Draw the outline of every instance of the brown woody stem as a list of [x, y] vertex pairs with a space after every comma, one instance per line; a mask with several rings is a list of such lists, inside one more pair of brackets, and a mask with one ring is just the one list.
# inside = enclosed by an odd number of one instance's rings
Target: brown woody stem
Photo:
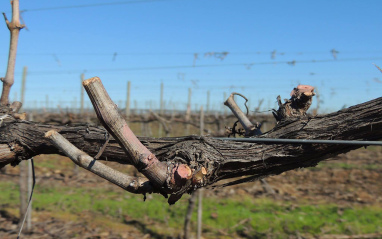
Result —
[[45, 137], [51, 140], [53, 144], [67, 156], [76, 164], [85, 169], [99, 176], [120, 187], [129, 192], [139, 194], [152, 193], [154, 190], [151, 183], [146, 179], [138, 177], [134, 177], [128, 176], [103, 164], [77, 148], [56, 131], [54, 130], [49, 130], [45, 135]]
[[6, 76], [2, 79], [3, 85], [2, 93], [0, 100], [0, 105], [4, 106], [8, 104], [8, 101], [10, 90], [14, 82], [14, 75], [16, 60], [17, 47], [18, 43], [19, 32], [24, 26], [20, 24], [19, 15], [19, 0], [11, 0], [12, 8], [12, 20], [13, 21], [9, 22], [4, 12], [3, 14], [5, 21], [10, 32], [10, 43], [8, 61]]

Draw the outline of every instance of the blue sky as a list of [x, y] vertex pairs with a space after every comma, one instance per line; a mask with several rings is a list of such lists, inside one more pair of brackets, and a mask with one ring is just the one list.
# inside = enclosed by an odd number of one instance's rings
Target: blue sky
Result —
[[[107, 1], [103, 0], [30, 1], [20, 0], [20, 9], [28, 30], [22, 30], [20, 35], [15, 80], [10, 99], [20, 99], [22, 68], [27, 65], [28, 70], [25, 100], [25, 107], [43, 107], [48, 96], [51, 108], [59, 105], [63, 108], [79, 106], [80, 92], [80, 74], [84, 73], [86, 78], [99, 76], [114, 101], [123, 106], [126, 96], [127, 81], [131, 81], [132, 108], [159, 107], [160, 85], [163, 81], [166, 108], [184, 109], [187, 102], [188, 88], [192, 88], [192, 110], [206, 104], [208, 90], [211, 96], [211, 109], [222, 109], [223, 96], [233, 92], [240, 92], [249, 98], [251, 109], [258, 105], [259, 100], [264, 99], [262, 110], [276, 108], [276, 97], [288, 98], [291, 89], [299, 84], [308, 84], [316, 87], [320, 95], [322, 111], [329, 112], [379, 97], [382, 91], [382, 74], [372, 63], [382, 66], [381, 19], [382, 0], [357, 1], [294, 1], [216, 0]], [[0, 28], [0, 75], [5, 75], [9, 41], [9, 32], [4, 23]], [[0, 10], [11, 18], [10, 1], [1, 1]], [[334, 48], [338, 52], [335, 58], [331, 52]], [[86, 97], [86, 105], [90, 106]]]

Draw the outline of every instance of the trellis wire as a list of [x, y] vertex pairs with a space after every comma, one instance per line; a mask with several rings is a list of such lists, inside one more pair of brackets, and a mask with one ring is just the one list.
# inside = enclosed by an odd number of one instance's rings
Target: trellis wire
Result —
[[349, 145], [353, 145], [368, 146], [373, 145], [378, 146], [382, 146], [382, 141], [369, 141], [347, 140], [330, 140], [298, 139], [286, 139], [266, 138], [213, 138], [216, 139], [230, 141], [242, 142], [259, 143], [264, 143], [285, 144], [328, 144]]

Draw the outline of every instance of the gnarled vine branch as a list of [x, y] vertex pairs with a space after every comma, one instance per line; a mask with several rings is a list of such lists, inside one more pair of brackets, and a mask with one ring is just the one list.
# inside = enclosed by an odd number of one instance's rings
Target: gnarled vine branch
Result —
[[[240, 178], [230, 183], [219, 184], [225, 186], [263, 178], [268, 176], [303, 167], [315, 166], [319, 162], [329, 157], [355, 149], [361, 146], [315, 144], [315, 145], [253, 143], [225, 141], [209, 137], [191, 136], [171, 138], [142, 138], [136, 139], [162, 163], [166, 165], [175, 165], [173, 171], [166, 169], [169, 184], [164, 184], [159, 191], [171, 194], [169, 202], [173, 203], [185, 193], [190, 193], [199, 187], [215, 185], [222, 180]], [[305, 115], [297, 117], [290, 117], [279, 122], [274, 129], [257, 137], [298, 139], [377, 140], [382, 139], [382, 97], [374, 100], [350, 107], [334, 113], [312, 117]], [[56, 148], [44, 135], [49, 130], [54, 129], [62, 135], [72, 144], [89, 155], [94, 156], [104, 144], [107, 132], [104, 128], [86, 125], [80, 126], [59, 126], [45, 125], [16, 119], [10, 115], [5, 114], [7, 120], [3, 122], [0, 128], [0, 165], [12, 164], [17, 165], [20, 160], [26, 160], [35, 155], [42, 154], [65, 154], [62, 150]], [[118, 141], [115, 137], [111, 138], [99, 160], [115, 161], [124, 164], [134, 164], [136, 154], [126, 154], [124, 148], [120, 146]], [[180, 186], [170, 188], [173, 179], [181, 182]], [[188, 175], [188, 168], [191, 169], [192, 178], [178, 176], [177, 172], [183, 175]]]

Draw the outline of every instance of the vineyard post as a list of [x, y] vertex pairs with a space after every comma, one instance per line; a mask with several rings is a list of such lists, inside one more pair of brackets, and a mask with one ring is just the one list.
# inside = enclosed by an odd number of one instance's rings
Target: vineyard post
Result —
[[80, 98], [81, 96], [80, 103], [80, 114], [83, 115], [84, 111], [84, 88], [82, 87], [82, 83], [85, 79], [84, 73], [82, 73], [80, 77], [81, 89], [81, 93]]
[[[159, 115], [162, 116], [163, 116], [163, 109], [164, 111], [163, 107], [164, 105], [163, 99], [164, 93], [164, 86], [163, 82], [161, 82], [160, 87], [160, 104]], [[163, 128], [162, 124], [159, 123], [158, 132], [158, 137], [162, 137], [162, 134]]]
[[[201, 189], [198, 189], [198, 214], [197, 219], [198, 217], [197, 224], [197, 239], [199, 239], [201, 238], [202, 226], [202, 206], [203, 192], [203, 188], [199, 188]], [[203, 106], [201, 106], [200, 111], [200, 136], [204, 135], [203, 134], [204, 128], [204, 117]]]
[[20, 101], [23, 107], [24, 104], [25, 90], [26, 81], [27, 71], [27, 66], [24, 66], [23, 70], [22, 79], [21, 92]]
[[206, 114], [209, 115], [210, 111], [210, 91], [207, 91], [207, 101], [206, 110]]
[[126, 119], [128, 120], [130, 116], [130, 95], [131, 83], [129, 80], [127, 83], [127, 88], [126, 103], [125, 111]]
[[[226, 116], [227, 115], [227, 111], [226, 107], [223, 106], [225, 105], [222, 105], [223, 109], [223, 115]], [[225, 91], [223, 94], [223, 98], [224, 100], [227, 99], [227, 94]]]
[[185, 135], [189, 135], [190, 129], [190, 127], [189, 122], [191, 118], [191, 102], [192, 90], [190, 87], [188, 90], [188, 100], [185, 119], [187, 125], [186, 126], [186, 130]]
[[204, 132], [204, 113], [203, 106], [201, 106], [200, 109], [200, 135], [202, 136]]
[[49, 96], [50, 95], [46, 94], [45, 105], [46, 111], [50, 110], [49, 109]]
[[[33, 179], [32, 164], [31, 160], [28, 160], [28, 169], [27, 186], [27, 194], [28, 196], [31, 195], [32, 191]], [[32, 229], [32, 216], [31, 218], [32, 212], [32, 199], [31, 197], [29, 204], [29, 210], [27, 211], [26, 224], [27, 222], [26, 227], [27, 231], [31, 231]]]

